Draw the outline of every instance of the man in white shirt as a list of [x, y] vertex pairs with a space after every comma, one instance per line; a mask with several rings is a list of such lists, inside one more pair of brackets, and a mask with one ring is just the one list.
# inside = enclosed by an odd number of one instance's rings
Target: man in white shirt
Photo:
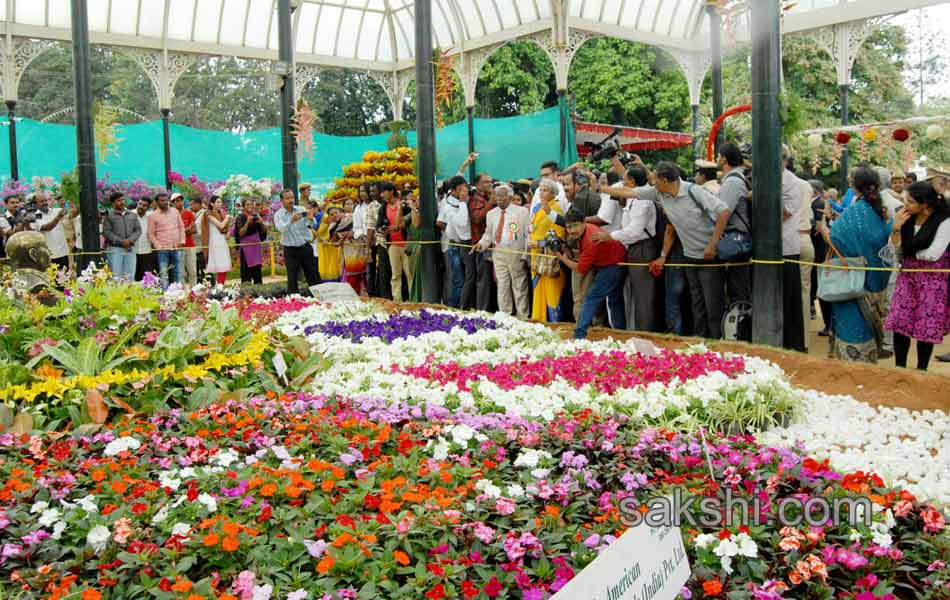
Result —
[[[652, 200], [628, 198], [621, 212], [621, 226], [616, 230], [593, 235], [594, 241], [604, 241], [611, 238], [624, 244], [627, 249], [626, 261], [633, 263], [650, 263], [659, 256], [661, 248], [661, 239], [655, 230], [657, 218], [657, 206]], [[624, 302], [627, 329], [656, 332], [661, 330], [660, 306], [657, 301], [659, 290], [659, 281], [651, 273], [649, 267], [645, 266], [629, 266], [624, 287]], [[625, 187], [643, 187], [647, 182], [646, 170], [641, 167], [631, 167], [625, 178]], [[660, 232], [661, 236], [666, 232]], [[634, 169], [638, 170], [631, 174]]]
[[[783, 155], [786, 166], [782, 173], [781, 187], [782, 197], [782, 220], [781, 231], [783, 259], [798, 261], [801, 257], [801, 238], [799, 234], [799, 225], [802, 218], [801, 211], [810, 211], [810, 203], [805, 200], [802, 182], [791, 170], [793, 165], [789, 150], [786, 146]], [[783, 267], [783, 347], [805, 353], [805, 325], [803, 317], [801, 286], [801, 270], [796, 262], [784, 262]]]
[[134, 247], [136, 258], [135, 281], [141, 281], [146, 272], [156, 273], [156, 264], [150, 241], [148, 235], [148, 218], [151, 213], [149, 209], [151, 201], [147, 198], [140, 198], [136, 205], [135, 214], [138, 220], [141, 230], [141, 234], [137, 240]]
[[497, 300], [500, 311], [513, 315], [516, 308], [518, 316], [525, 319], [530, 318], [529, 295], [530, 278], [525, 252], [528, 233], [529, 214], [527, 208], [511, 204], [513, 190], [505, 184], [495, 188], [495, 198], [497, 205], [486, 214], [486, 231], [473, 248], [471, 252], [483, 252], [492, 248], [492, 258], [497, 286]]
[[59, 268], [68, 270], [68, 256], [69, 250], [63, 225], [63, 220], [67, 215], [65, 209], [52, 207], [49, 195], [43, 191], [35, 192], [34, 198], [40, 214], [33, 224], [34, 230], [42, 232], [49, 250], [52, 263], [56, 264]]
[[467, 204], [468, 196], [468, 185], [464, 177], [457, 175], [451, 178], [448, 183], [449, 195], [446, 199], [438, 215], [436, 225], [443, 233], [449, 244], [446, 250], [446, 255], [449, 260], [452, 284], [448, 305], [454, 308], [459, 308], [461, 300], [469, 296], [475, 283], [475, 264], [474, 255], [461, 246], [471, 246], [471, 231]]

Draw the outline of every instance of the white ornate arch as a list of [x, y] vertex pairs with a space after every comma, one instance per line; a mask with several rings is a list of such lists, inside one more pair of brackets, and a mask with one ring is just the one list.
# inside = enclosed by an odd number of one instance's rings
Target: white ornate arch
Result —
[[47, 40], [36, 40], [7, 36], [0, 52], [0, 61], [2, 61], [2, 76], [0, 82], [4, 99], [9, 102], [16, 102], [18, 98], [18, 88], [22, 77], [31, 62], [43, 53], [54, 46], [55, 42]]

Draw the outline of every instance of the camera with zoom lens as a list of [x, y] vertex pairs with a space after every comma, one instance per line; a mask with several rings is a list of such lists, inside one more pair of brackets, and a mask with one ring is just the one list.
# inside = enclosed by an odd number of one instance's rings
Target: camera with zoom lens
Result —
[[554, 231], [549, 231], [544, 239], [540, 240], [538, 244], [539, 248], [547, 249], [556, 254], [562, 251], [563, 243]]

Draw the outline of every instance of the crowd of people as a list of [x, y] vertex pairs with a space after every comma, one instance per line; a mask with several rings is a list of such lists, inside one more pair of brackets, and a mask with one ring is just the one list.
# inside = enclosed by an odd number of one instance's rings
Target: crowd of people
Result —
[[[435, 268], [441, 302], [450, 307], [503, 312], [542, 322], [575, 321], [575, 337], [584, 339], [590, 326], [746, 340], [751, 334], [752, 266], [752, 162], [743, 148], [729, 142], [719, 148], [716, 162], [698, 161], [692, 177], [670, 161], [648, 167], [636, 156], [616, 155], [606, 173], [593, 172], [580, 163], [561, 169], [554, 161], [542, 164], [537, 178], [504, 183], [483, 172], [470, 183], [463, 174], [477, 155], [470, 155], [456, 173], [439, 186], [436, 225], [442, 258]], [[842, 359], [873, 362], [894, 354], [897, 366], [906, 366], [911, 340], [917, 340], [917, 367], [926, 370], [934, 348], [950, 330], [950, 212], [946, 177], [939, 174], [926, 180], [862, 164], [852, 171], [845, 195], [796, 173], [787, 149], [781, 187], [783, 346], [807, 352], [809, 321], [822, 317], [830, 354]], [[282, 192], [279, 210], [248, 198], [233, 217], [219, 197], [185, 199], [179, 194], [160, 193], [132, 204], [117, 192], [100, 220], [107, 261], [115, 276], [138, 280], [152, 270], [166, 283], [224, 282], [233, 265], [229, 245], [236, 245], [242, 282], [261, 283], [265, 248], [270, 236], [283, 257], [289, 294], [324, 281], [346, 281], [357, 293], [396, 301], [421, 300], [422, 212], [412, 189], [383, 181], [363, 185], [358, 196], [332, 206], [312, 197], [310, 184]], [[55, 200], [40, 191], [33, 199], [37, 213], [24, 219], [16, 197], [7, 199], [5, 215], [0, 215], [0, 236], [25, 228], [43, 231], [54, 263], [66, 269], [83, 246], [78, 211], [55, 206]], [[879, 268], [898, 264], [902, 269], [866, 271], [863, 294], [845, 301], [828, 302], [819, 297], [819, 279], [831, 270], [814, 266], [828, 260]]]

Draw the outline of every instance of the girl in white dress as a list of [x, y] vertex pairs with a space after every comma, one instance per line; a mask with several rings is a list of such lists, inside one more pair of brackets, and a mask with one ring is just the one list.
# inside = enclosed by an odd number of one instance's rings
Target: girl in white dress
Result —
[[206, 259], [205, 272], [216, 274], [216, 280], [218, 284], [224, 284], [231, 267], [230, 251], [228, 245], [228, 232], [232, 217], [227, 212], [221, 198], [214, 195], [211, 199], [211, 205], [204, 215], [202, 225], [202, 239], [206, 245], [204, 251]]

